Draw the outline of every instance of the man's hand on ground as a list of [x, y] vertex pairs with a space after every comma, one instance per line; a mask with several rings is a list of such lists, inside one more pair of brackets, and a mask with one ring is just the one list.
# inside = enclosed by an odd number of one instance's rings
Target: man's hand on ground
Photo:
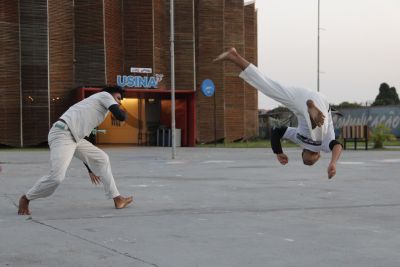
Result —
[[288, 162], [288, 156], [286, 154], [282, 153], [278, 154], [277, 153], [277, 158], [279, 162], [283, 165], [286, 165]]
[[328, 178], [330, 179], [336, 175], [336, 164], [332, 163], [330, 163], [328, 167]]
[[96, 185], [100, 185], [101, 181], [101, 179], [98, 175], [97, 177], [94, 173], [89, 173], [90, 178], [92, 183]]

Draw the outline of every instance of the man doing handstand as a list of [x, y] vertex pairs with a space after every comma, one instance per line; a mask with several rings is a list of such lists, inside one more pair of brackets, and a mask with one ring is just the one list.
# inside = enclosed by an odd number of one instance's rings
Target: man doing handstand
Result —
[[229, 50], [219, 55], [214, 61], [215, 62], [226, 60], [232, 62], [239, 67], [242, 71], [239, 76], [241, 78], [261, 92], [284, 105], [292, 111], [296, 116], [298, 120], [298, 128], [288, 127], [276, 128], [272, 130], [271, 144], [273, 151], [277, 156], [278, 161], [284, 165], [288, 163], [288, 159], [287, 155], [283, 153], [280, 141], [281, 138], [288, 139], [298, 144], [303, 148], [302, 155], [303, 163], [310, 166], [317, 162], [320, 157], [320, 150], [332, 154], [331, 160], [327, 170], [329, 179], [336, 175], [336, 163], [340, 156], [342, 150], [342, 146], [339, 142], [335, 140], [335, 136], [330, 107], [326, 99], [322, 94], [306, 89], [301, 88], [285, 87], [270, 79], [258, 70], [259, 69], [250, 63], [237, 52], [235, 48], [230, 48]]

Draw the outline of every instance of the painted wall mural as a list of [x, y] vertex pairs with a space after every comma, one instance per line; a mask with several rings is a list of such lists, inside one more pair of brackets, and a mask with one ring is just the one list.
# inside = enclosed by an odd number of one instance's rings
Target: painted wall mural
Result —
[[335, 129], [335, 133], [338, 135], [340, 134], [340, 130], [343, 126], [354, 125], [368, 125], [369, 128], [373, 128], [380, 124], [384, 124], [386, 127], [390, 128], [395, 136], [400, 137], [400, 106], [386, 106], [384, 107], [371, 107], [348, 109], [341, 109], [340, 112], [345, 116], [341, 117], [334, 115], [333, 117], [333, 121]]

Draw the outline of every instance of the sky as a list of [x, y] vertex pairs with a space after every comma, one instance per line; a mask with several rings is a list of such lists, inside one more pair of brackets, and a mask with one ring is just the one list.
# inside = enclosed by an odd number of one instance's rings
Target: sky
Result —
[[[320, 59], [320, 92], [327, 96], [330, 103], [338, 104], [344, 101], [361, 103], [372, 102], [378, 93], [380, 84], [384, 82], [395, 87], [400, 95], [400, 0], [320, 0], [321, 4]], [[258, 65], [261, 70], [272, 79], [288, 86], [303, 87], [313, 90], [317, 90], [317, 30], [318, 0], [256, 0], [256, 6], [258, 10]], [[280, 104], [259, 93], [259, 108], [272, 109]]]

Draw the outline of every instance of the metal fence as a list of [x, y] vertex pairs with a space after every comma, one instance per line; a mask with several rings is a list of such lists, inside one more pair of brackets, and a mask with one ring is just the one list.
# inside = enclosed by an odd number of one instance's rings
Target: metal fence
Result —
[[[332, 115], [336, 137], [340, 136], [340, 131], [343, 126], [356, 125], [367, 125], [371, 129], [375, 128], [378, 125], [382, 124], [391, 129], [392, 134], [399, 138], [400, 138], [400, 105], [394, 106], [368, 107], [340, 109], [339, 111], [343, 114], [343, 118], [334, 114]], [[294, 117], [291, 112], [284, 112], [263, 114], [259, 115], [259, 134], [260, 138], [270, 138], [270, 131], [271, 127], [283, 125], [296, 127], [297, 123], [295, 116]]]
[[356, 125], [368, 125], [369, 128], [375, 128], [377, 125], [382, 124], [391, 129], [392, 134], [399, 138], [400, 136], [400, 105], [395, 106], [373, 107], [358, 108], [344, 109], [340, 109], [340, 111], [343, 115], [343, 117], [333, 116], [333, 121], [336, 135], [340, 135], [340, 130], [343, 126]]
[[276, 127], [280, 127], [284, 126], [291, 127], [297, 127], [297, 119], [291, 111], [287, 110], [288, 111], [278, 112], [270, 112], [263, 114], [259, 114], [259, 137], [264, 139], [268, 139], [270, 138], [271, 128]]

